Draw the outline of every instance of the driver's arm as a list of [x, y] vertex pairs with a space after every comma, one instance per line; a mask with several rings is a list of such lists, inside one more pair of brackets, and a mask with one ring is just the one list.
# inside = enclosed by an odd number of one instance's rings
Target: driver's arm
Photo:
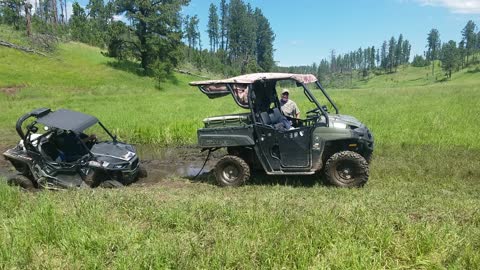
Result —
[[296, 103], [295, 104], [295, 110], [296, 116], [295, 114], [296, 118], [300, 118], [300, 111]]

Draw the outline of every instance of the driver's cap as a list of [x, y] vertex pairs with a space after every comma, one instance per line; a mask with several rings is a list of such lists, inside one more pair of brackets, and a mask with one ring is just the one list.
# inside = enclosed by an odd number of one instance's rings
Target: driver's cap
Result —
[[286, 94], [284, 93], [289, 94], [289, 90], [287, 89], [283, 89], [281, 93], [282, 94]]

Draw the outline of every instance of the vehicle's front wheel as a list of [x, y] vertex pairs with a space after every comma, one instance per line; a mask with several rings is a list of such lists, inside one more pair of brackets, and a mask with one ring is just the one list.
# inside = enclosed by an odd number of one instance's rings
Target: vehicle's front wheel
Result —
[[124, 187], [124, 185], [118, 181], [114, 180], [108, 180], [101, 182], [99, 185], [99, 187], [104, 188], [120, 188]]
[[35, 190], [35, 187], [33, 183], [30, 179], [25, 176], [21, 174], [17, 174], [13, 176], [12, 176], [7, 179], [7, 183], [12, 186], [18, 186], [24, 190], [28, 191], [32, 191]]
[[147, 169], [142, 165], [139, 165], [138, 172], [137, 176], [139, 177], [137, 178], [146, 178], [148, 175]]
[[355, 152], [349, 151], [343, 151], [334, 154], [328, 159], [324, 168], [324, 173], [326, 180], [328, 183], [338, 187], [361, 187], [368, 181], [369, 175], [369, 171], [368, 164], [364, 157], [359, 154]]
[[100, 170], [96, 170], [87, 175], [84, 181], [86, 184], [93, 188], [99, 187], [104, 188], [117, 188], [124, 187], [124, 184], [118, 181], [113, 179], [109, 176], [107, 172]]
[[230, 155], [226, 155], [218, 161], [215, 167], [215, 174], [218, 185], [223, 186], [231, 186], [236, 187], [242, 185], [249, 180], [250, 176], [250, 169], [248, 165], [244, 160], [239, 157]]

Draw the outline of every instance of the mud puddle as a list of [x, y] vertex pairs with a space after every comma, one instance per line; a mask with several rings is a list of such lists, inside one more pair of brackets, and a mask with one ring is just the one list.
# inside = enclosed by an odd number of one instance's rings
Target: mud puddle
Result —
[[[146, 168], [148, 172], [148, 177], [139, 180], [136, 184], [154, 184], [168, 178], [186, 178], [192, 180], [197, 176], [196, 179], [199, 181], [205, 180], [209, 173], [214, 167], [219, 158], [225, 154], [220, 151], [211, 153], [207, 162], [205, 164], [208, 153], [208, 151], [201, 152], [200, 149], [192, 146], [183, 147], [161, 148], [144, 145], [136, 145], [137, 151], [142, 163]], [[205, 165], [202, 170], [204, 163]]]

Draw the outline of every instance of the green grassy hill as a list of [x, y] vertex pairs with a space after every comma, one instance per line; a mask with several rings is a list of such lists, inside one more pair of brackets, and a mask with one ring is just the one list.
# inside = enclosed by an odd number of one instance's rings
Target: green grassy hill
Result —
[[[480, 143], [478, 139], [480, 87], [480, 75], [465, 70], [449, 82], [421, 84], [415, 81], [416, 70], [408, 68], [390, 76], [373, 78], [359, 89], [337, 89], [329, 91], [343, 113], [355, 115], [372, 129], [376, 139], [376, 147], [368, 184], [363, 189], [336, 189], [317, 184], [312, 187], [302, 185], [303, 178], [266, 177], [260, 175], [254, 183], [240, 188], [232, 189], [180, 179], [168, 179], [153, 187], [133, 187], [117, 190], [80, 190], [56, 192], [23, 193], [0, 182], [0, 269], [49, 268], [85, 268], [138, 269], [149, 268], [214, 269], [219, 268], [250, 269], [254, 268], [373, 269], [386, 268], [435, 269], [480, 269], [480, 168]], [[167, 82], [158, 90], [152, 78], [140, 77], [126, 65], [121, 65], [101, 55], [99, 49], [76, 43], [65, 43], [47, 58], [0, 47], [0, 136], [4, 147], [17, 141], [14, 129], [15, 121], [21, 114], [37, 107], [70, 108], [96, 115], [125, 141], [166, 145], [194, 144], [197, 129], [204, 117], [241, 111], [230, 98], [210, 100], [186, 83], [197, 78], [176, 74], [177, 81]], [[292, 98], [298, 102], [303, 113], [308, 107], [299, 90], [292, 89]]]
[[451, 79], [447, 80], [444, 75], [444, 72], [441, 67], [440, 62], [435, 62], [435, 76], [432, 75], [432, 66], [423, 67], [401, 66], [398, 68], [397, 72], [378, 75], [371, 74], [365, 79], [357, 78], [353, 83], [353, 88], [386, 88], [407, 87], [433, 85], [441, 85], [445, 83], [456, 84], [462, 84], [471, 82], [472, 80], [476, 81], [480, 71], [480, 65], [473, 65], [467, 68], [454, 73], [453, 74]]

